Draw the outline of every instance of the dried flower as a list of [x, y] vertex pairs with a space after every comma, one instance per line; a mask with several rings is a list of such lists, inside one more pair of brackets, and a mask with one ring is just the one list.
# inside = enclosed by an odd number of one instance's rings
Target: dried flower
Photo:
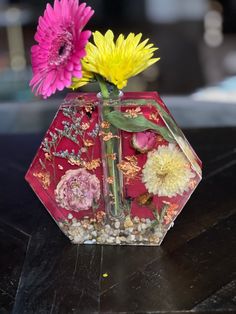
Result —
[[178, 204], [170, 204], [166, 211], [165, 216], [164, 214], [164, 218], [165, 224], [169, 224], [177, 214], [178, 212], [177, 210], [179, 206]]
[[39, 22], [35, 38], [37, 44], [32, 47], [31, 51], [32, 61], [33, 77], [30, 84], [36, 95], [41, 95], [46, 98], [53, 94], [58, 90], [61, 90], [65, 87], [70, 87], [72, 80], [72, 76], [82, 78], [81, 59], [86, 55], [85, 46], [92, 32], [82, 30], [90, 18], [93, 14], [93, 10], [84, 4], [79, 5], [78, 0], [55, 0], [53, 9], [48, 3], [43, 16], [39, 18]]
[[41, 182], [44, 189], [48, 189], [50, 185], [51, 181], [50, 177], [50, 173], [46, 171], [43, 171], [39, 172], [33, 173], [33, 176], [37, 178]]
[[107, 121], [102, 121], [101, 124], [101, 128], [108, 129], [110, 127], [110, 123]]
[[48, 153], [46, 153], [44, 154], [46, 159], [49, 161], [53, 160], [52, 159], [52, 156]]
[[98, 222], [102, 222], [104, 219], [106, 215], [107, 214], [103, 211], [98, 211], [95, 215], [96, 218]]
[[189, 190], [189, 182], [195, 175], [189, 166], [189, 163], [185, 156], [174, 143], [167, 146], [161, 146], [156, 150], [148, 153], [147, 161], [143, 169], [143, 181], [149, 193], [153, 193], [154, 195], [172, 197], [178, 195], [176, 194], [182, 195], [184, 192]]
[[94, 108], [93, 104], [86, 104], [85, 106], [85, 110], [86, 112], [91, 114], [93, 112]]
[[114, 178], [113, 177], [109, 177], [105, 180], [110, 184], [113, 184], [114, 180]]
[[81, 129], [85, 131], [85, 130], [89, 129], [90, 126], [89, 123], [82, 122], [81, 127]]
[[136, 118], [137, 116], [142, 114], [141, 109], [140, 107], [136, 107], [138, 108], [133, 109], [135, 108], [130, 109], [126, 109], [125, 112], [124, 116], [131, 118]]
[[104, 142], [105, 140], [105, 142], [108, 141], [113, 138], [119, 138], [119, 136], [111, 134], [113, 133], [111, 132], [106, 132], [108, 133], [104, 132], [100, 132], [99, 134], [102, 138]]
[[106, 157], [111, 160], [116, 160], [116, 153], [112, 153], [110, 154], [106, 154]]
[[94, 170], [100, 166], [101, 164], [101, 160], [99, 159], [94, 159], [90, 161], [85, 162], [87, 161], [83, 161], [82, 164], [82, 166], [86, 168], [88, 170]]
[[80, 168], [81, 169], [70, 170], [66, 171], [65, 175], [61, 177], [61, 179], [56, 188], [55, 193], [55, 197], [58, 204], [65, 209], [74, 211], [87, 210], [91, 208], [93, 204], [99, 201], [100, 195], [100, 183], [98, 179], [95, 175], [90, 174], [86, 169]]
[[79, 166], [81, 165], [81, 161], [72, 157], [69, 157], [68, 162], [69, 164]]
[[142, 153], [145, 153], [155, 148], [157, 142], [155, 133], [150, 131], [144, 131], [146, 132], [141, 132], [133, 133], [132, 140], [132, 144], [134, 148], [138, 151]]
[[94, 145], [94, 142], [92, 140], [86, 139], [88, 140], [83, 140], [84, 145], [87, 147], [89, 147]]
[[140, 195], [136, 198], [137, 203], [142, 206], [145, 205], [149, 205], [151, 204], [153, 199], [153, 195], [147, 192], [145, 193], [144, 193]]
[[138, 165], [137, 158], [134, 156], [126, 156], [124, 161], [123, 159], [117, 166], [118, 168], [123, 174], [126, 178], [127, 179], [127, 183], [132, 179], [134, 179], [138, 174], [141, 170], [141, 169]]

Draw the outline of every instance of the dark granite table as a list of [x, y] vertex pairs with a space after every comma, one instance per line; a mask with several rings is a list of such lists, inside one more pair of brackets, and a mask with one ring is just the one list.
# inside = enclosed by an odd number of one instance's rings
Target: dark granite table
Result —
[[[204, 162], [204, 178], [187, 205], [166, 237], [161, 247], [125, 247], [72, 245], [67, 238], [63, 235], [24, 180], [24, 175], [33, 157], [41, 139], [41, 135], [0, 135], [0, 172], [1, 176], [0, 199], [0, 313], [62, 313], [213, 313], [236, 312], [236, 276], [235, 272], [236, 258], [236, 235], [235, 231], [236, 211], [236, 128], [204, 129], [186, 130], [186, 135]], [[108, 277], [104, 278], [103, 273], [107, 273]]]

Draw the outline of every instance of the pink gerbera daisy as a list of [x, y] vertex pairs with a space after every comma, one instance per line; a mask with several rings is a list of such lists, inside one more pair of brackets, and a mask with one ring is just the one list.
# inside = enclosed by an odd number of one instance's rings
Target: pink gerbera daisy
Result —
[[48, 3], [43, 17], [40, 17], [35, 38], [38, 44], [33, 46], [31, 50], [33, 77], [30, 84], [36, 95], [41, 95], [46, 98], [55, 93], [56, 90], [61, 90], [71, 85], [72, 77], [82, 78], [81, 60], [86, 54], [85, 47], [91, 34], [89, 30], [83, 31], [82, 30], [94, 12], [90, 7], [86, 7], [85, 3], [79, 4], [79, 0], [55, 0], [53, 9]]

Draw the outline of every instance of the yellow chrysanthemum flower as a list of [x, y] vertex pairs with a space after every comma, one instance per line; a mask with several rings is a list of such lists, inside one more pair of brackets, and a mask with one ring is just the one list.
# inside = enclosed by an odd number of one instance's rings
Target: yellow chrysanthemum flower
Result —
[[[85, 70], [82, 70], [82, 78], [80, 79], [76, 78], [72, 78], [72, 86], [71, 84], [70, 88], [75, 89], [85, 85], [90, 82], [94, 81], [95, 79], [93, 73], [89, 72]], [[83, 62], [82, 63], [83, 65]]]
[[172, 197], [178, 195], [176, 194], [182, 195], [184, 192], [189, 190], [189, 185], [191, 178], [196, 177], [192, 170], [188, 161], [183, 153], [179, 149], [175, 144], [170, 144], [167, 146], [160, 146], [157, 150], [149, 152], [146, 164], [144, 166], [142, 174], [144, 175], [142, 179], [149, 193], [153, 193], [154, 195]]
[[[132, 77], [138, 74], [159, 60], [161, 58], [152, 58], [154, 53], [158, 48], [153, 47], [153, 44], [148, 44], [148, 39], [142, 42], [140, 42], [142, 35], [141, 33], [137, 35], [130, 33], [125, 39], [123, 34], [119, 35], [118, 39], [114, 43], [114, 33], [109, 29], [104, 35], [97, 31], [93, 34], [94, 44], [89, 42], [86, 47], [86, 55], [83, 59], [82, 65], [84, 71], [89, 72], [92, 77], [93, 73], [98, 74], [111, 83], [113, 83], [119, 89], [121, 89], [127, 85], [127, 80]], [[73, 82], [75, 87], [81, 86], [79, 79], [74, 79]], [[85, 82], [87, 78], [82, 78], [83, 82]]]

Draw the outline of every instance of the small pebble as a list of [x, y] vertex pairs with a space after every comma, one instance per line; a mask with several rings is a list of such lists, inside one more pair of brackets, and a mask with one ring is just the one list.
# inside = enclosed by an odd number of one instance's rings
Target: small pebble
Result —
[[114, 225], [116, 229], [119, 229], [120, 227], [120, 222], [118, 221], [116, 221]]
[[120, 244], [121, 242], [120, 238], [118, 237], [116, 237], [116, 242], [115, 240], [116, 244]]
[[96, 244], [96, 240], [94, 239], [90, 240], [88, 240], [84, 241], [84, 244]]
[[122, 237], [119, 237], [120, 241], [125, 242], [126, 242], [126, 238], [124, 236], [120, 236]]
[[114, 237], [110, 237], [107, 239], [107, 243], [114, 243], [115, 238]]
[[132, 234], [128, 236], [127, 239], [128, 242], [133, 242], [135, 239], [135, 235]]
[[91, 234], [93, 237], [97, 237], [97, 231], [92, 231]]
[[148, 217], [146, 220], [146, 224], [150, 224], [151, 222], [151, 221]]
[[145, 223], [142, 223], [141, 226], [142, 230], [145, 230], [147, 227]]
[[88, 227], [88, 230], [93, 230], [94, 228], [94, 226], [90, 224]]
[[130, 217], [129, 216], [127, 217], [126, 218], [124, 222], [124, 227], [126, 228], [133, 227], [133, 223]]

